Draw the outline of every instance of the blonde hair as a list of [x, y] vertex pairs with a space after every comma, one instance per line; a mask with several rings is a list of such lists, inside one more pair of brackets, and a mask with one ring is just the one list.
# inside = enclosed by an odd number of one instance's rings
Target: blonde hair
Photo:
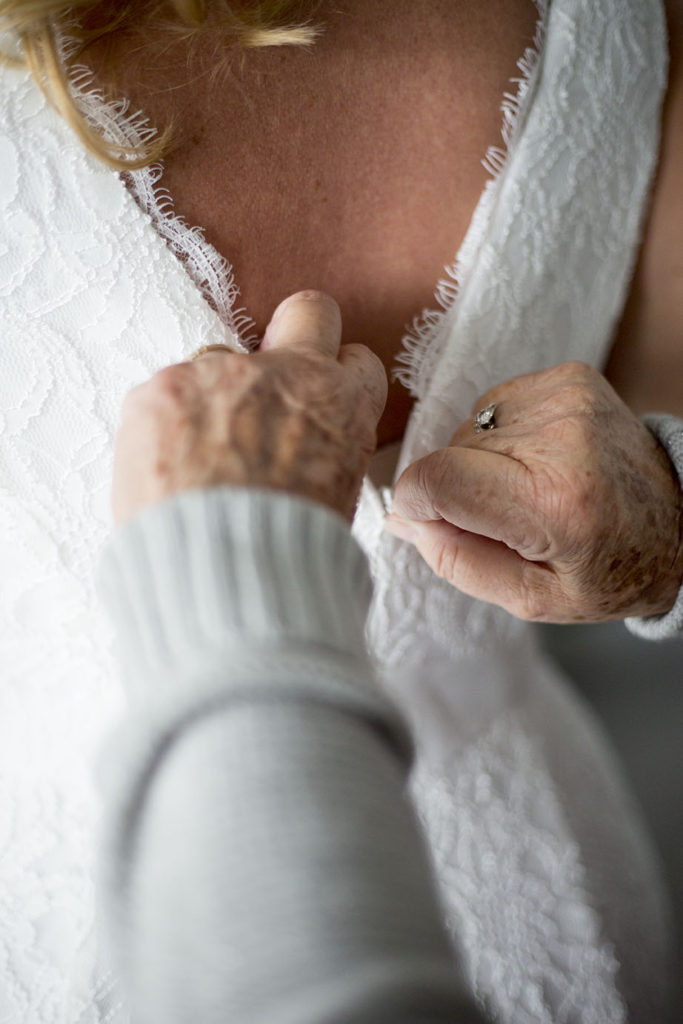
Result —
[[[166, 149], [172, 130], [171, 124], [154, 141], [131, 147], [109, 142], [88, 121], [76, 104], [69, 86], [69, 65], [90, 42], [110, 36], [117, 29], [134, 28], [151, 15], [156, 16], [155, 29], [160, 22], [169, 33], [189, 39], [196, 37], [204, 30], [217, 25], [241, 50], [284, 45], [311, 46], [322, 30], [303, 18], [303, 11], [320, 5], [313, 0], [244, 0], [237, 4], [222, 0], [130, 0], [118, 4], [96, 0], [0, 0], [0, 31], [9, 31], [18, 42], [25, 62], [46, 97], [55, 106], [87, 148], [110, 166], [129, 170], [146, 165], [159, 158]], [[76, 45], [66, 61], [59, 44], [60, 34], [66, 34]], [[22, 59], [4, 52], [0, 59], [13, 63]], [[97, 16], [96, 27], [87, 27], [88, 16]]]

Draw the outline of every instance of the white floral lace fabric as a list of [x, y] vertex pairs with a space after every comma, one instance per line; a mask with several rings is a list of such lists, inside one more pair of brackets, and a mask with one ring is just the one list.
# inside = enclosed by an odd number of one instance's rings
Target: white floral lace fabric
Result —
[[[108, 505], [114, 435], [124, 394], [155, 371], [213, 340], [248, 347], [249, 318], [235, 307], [238, 292], [228, 263], [167, 209], [169, 200], [154, 188], [158, 171], [134, 173], [128, 190], [116, 174], [87, 154], [21, 70], [0, 69], [0, 949], [0, 1019], [7, 1024], [121, 1024], [129, 1019], [99, 943], [92, 890], [97, 803], [91, 776], [94, 754], [120, 708], [121, 694], [111, 653], [112, 636], [94, 597], [93, 570], [112, 525]], [[526, 627], [494, 607], [472, 601], [433, 577], [411, 548], [382, 533], [380, 495], [366, 482], [355, 529], [371, 560], [377, 589], [368, 634], [390, 690], [413, 724], [420, 750], [411, 790], [429, 840], [449, 927], [467, 965], [472, 986], [495, 1020], [511, 1024], [611, 1024], [661, 1020], [666, 981], [667, 913], [652, 852], [604, 738], [568, 686], [541, 658]], [[479, 394], [502, 379], [574, 358], [601, 365], [625, 297], [658, 150], [658, 118], [666, 77], [666, 37], [660, 0], [539, 0], [538, 47], [522, 57], [518, 92], [504, 101], [506, 151], [493, 147], [487, 158], [492, 175], [457, 259], [436, 290], [441, 310], [428, 312], [406, 333], [404, 379], [418, 397], [402, 450], [399, 468], [446, 441]], [[81, 76], [74, 84], [85, 107], [104, 130], [131, 138], [145, 129], [120, 107], [106, 107]]]

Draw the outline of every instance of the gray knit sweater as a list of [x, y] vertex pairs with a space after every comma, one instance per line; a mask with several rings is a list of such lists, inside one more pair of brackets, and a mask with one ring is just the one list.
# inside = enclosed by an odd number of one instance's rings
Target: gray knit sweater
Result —
[[363, 640], [371, 587], [366, 562], [343, 520], [321, 506], [279, 493], [225, 488], [183, 492], [142, 512], [115, 532], [101, 558], [97, 591], [114, 622], [117, 652], [128, 697], [127, 713], [102, 749], [97, 770], [104, 801], [98, 880], [104, 936], [120, 972], [135, 1024], [401, 1024], [405, 1022], [480, 1022], [442, 925], [429, 858], [404, 786], [412, 757], [411, 741], [400, 715], [379, 688]]

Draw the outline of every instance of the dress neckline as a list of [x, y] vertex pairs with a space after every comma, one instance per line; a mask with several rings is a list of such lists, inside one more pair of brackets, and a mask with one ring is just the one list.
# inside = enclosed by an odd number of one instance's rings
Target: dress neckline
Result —
[[[477, 203], [461, 245], [452, 263], [447, 265], [433, 292], [438, 308], [423, 309], [405, 328], [393, 373], [417, 400], [410, 414], [409, 423], [413, 420], [438, 362], [466, 272], [488, 228], [496, 194], [507, 167], [513, 144], [522, 127], [541, 58], [551, 0], [532, 0], [538, 13], [534, 38], [517, 62], [519, 76], [510, 80], [510, 90], [503, 94], [500, 108], [502, 115], [501, 144], [490, 145], [481, 163], [490, 176]], [[124, 172], [113, 171], [166, 245], [169, 256], [180, 262], [202, 298], [211, 308], [220, 322], [226, 342], [238, 352], [252, 352], [259, 343], [255, 322], [246, 309], [238, 305], [240, 290], [229, 259], [208, 242], [201, 226], [191, 225], [176, 211], [173, 196], [160, 183], [163, 173], [163, 160], [142, 168]], [[149, 142], [158, 134], [142, 111], [131, 112], [128, 100], [109, 101], [93, 84], [94, 74], [85, 64], [71, 66], [68, 75], [69, 87], [75, 101], [90, 122], [110, 141], [131, 147]], [[77, 47], [76, 39], [65, 33], [59, 40], [61, 56], [64, 63]]]

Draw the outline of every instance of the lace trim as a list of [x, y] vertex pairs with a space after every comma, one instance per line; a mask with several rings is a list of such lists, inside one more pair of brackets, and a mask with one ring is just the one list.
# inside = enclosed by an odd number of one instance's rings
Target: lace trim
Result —
[[[244, 308], [235, 308], [240, 291], [236, 283], [232, 266], [206, 239], [202, 228], [189, 225], [186, 220], [175, 212], [173, 200], [169, 192], [158, 184], [163, 172], [163, 161], [142, 168], [123, 172], [119, 175], [140, 207], [149, 217], [154, 228], [179, 260], [199, 291], [229, 330], [236, 350], [248, 352], [254, 349], [259, 341], [255, 323]], [[110, 142], [127, 147], [138, 147], [151, 141], [158, 133], [142, 111], [130, 112], [130, 103], [127, 99], [107, 100], [102, 90], [93, 86], [94, 73], [85, 65], [79, 64], [69, 68], [68, 77], [70, 92], [79, 109], [92, 125]], [[79, 45], [77, 39], [65, 33], [59, 39], [60, 57], [64, 66]]]
[[[403, 337], [392, 376], [418, 398], [423, 396], [439, 357], [445, 334], [441, 329], [455, 307], [465, 272], [486, 233], [504, 173], [530, 97], [542, 51], [550, 0], [533, 0], [538, 11], [534, 40], [517, 62], [521, 77], [509, 80], [516, 90], [504, 93], [501, 109], [503, 120], [501, 131], [503, 146], [491, 145], [481, 163], [491, 177], [485, 186], [460, 249], [453, 263], [444, 268], [445, 275], [438, 282], [433, 296], [441, 309], [425, 309], [414, 318]], [[231, 263], [207, 241], [202, 227], [192, 226], [176, 212], [172, 195], [158, 184], [163, 174], [163, 162], [126, 172], [122, 176], [139, 206], [149, 217], [154, 228], [181, 262], [195, 285], [233, 335], [235, 349], [250, 352], [260, 343], [255, 323], [244, 307], [234, 308], [240, 293]], [[121, 145], [139, 147], [159, 134], [142, 112], [129, 113], [129, 100], [106, 100], [102, 91], [92, 86], [94, 74], [86, 65], [76, 65], [69, 71], [69, 85], [75, 101], [85, 116], [108, 140]], [[78, 45], [73, 37], [64, 35], [60, 40], [60, 51], [65, 63]]]
[[535, 75], [540, 62], [545, 37], [550, 0], [533, 0], [538, 10], [538, 18], [533, 43], [516, 63], [522, 77], [510, 79], [510, 83], [517, 90], [504, 93], [501, 109], [503, 120], [501, 131], [503, 146], [491, 145], [481, 163], [491, 176], [485, 186], [460, 249], [453, 263], [445, 267], [446, 276], [438, 281], [434, 296], [441, 309], [424, 310], [414, 318], [409, 329], [402, 339], [402, 351], [396, 358], [397, 365], [392, 371], [392, 377], [400, 382], [417, 398], [424, 397], [447, 335], [442, 330], [445, 321], [451, 316], [457, 301], [466, 269], [471, 266], [475, 254], [487, 232], [493, 210], [515, 141], [519, 133], [535, 81]]

